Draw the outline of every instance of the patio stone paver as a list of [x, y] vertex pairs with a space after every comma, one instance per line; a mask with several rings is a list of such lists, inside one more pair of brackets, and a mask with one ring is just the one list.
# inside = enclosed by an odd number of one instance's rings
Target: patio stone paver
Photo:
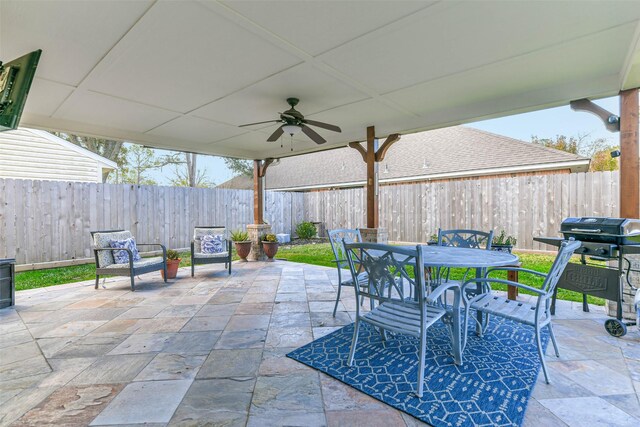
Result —
[[267, 329], [253, 329], [249, 330], [229, 331], [224, 331], [215, 346], [214, 349], [231, 349], [254, 348], [263, 348], [267, 333]]
[[93, 421], [90, 425], [107, 425], [153, 423], [168, 423], [190, 386], [192, 382], [188, 380], [176, 380], [174, 381], [150, 381], [134, 382], [127, 385]]
[[220, 331], [224, 330], [231, 317], [232, 316], [212, 316], [208, 317], [196, 317], [192, 318], [189, 322], [182, 327], [181, 331]]
[[13, 425], [17, 427], [49, 425], [88, 425], [124, 387], [120, 384], [94, 384], [83, 386], [66, 386], [57, 390], [41, 403], [22, 417]]
[[220, 331], [203, 331], [199, 332], [181, 332], [173, 335], [162, 349], [162, 352], [182, 354], [208, 354], [213, 348], [221, 333]]
[[70, 381], [70, 384], [105, 384], [124, 383], [132, 381], [144, 367], [148, 365], [155, 355], [151, 354], [138, 354], [134, 355], [124, 355], [106, 356], [97, 359], [85, 370]]
[[249, 378], [240, 379], [206, 379], [194, 381], [171, 420], [170, 426], [218, 425], [231, 427], [236, 426], [240, 427], [245, 426], [248, 414], [255, 382], [255, 378]]
[[221, 350], [215, 350], [210, 353], [207, 359], [202, 366], [197, 376], [197, 379], [226, 378], [245, 377], [255, 377], [262, 360], [262, 349], [257, 348], [255, 349]]
[[[178, 279], [164, 284], [157, 273], [144, 275], [132, 293], [125, 278], [106, 279], [106, 286], [94, 291], [92, 281], [18, 292], [16, 308], [0, 309], [0, 425], [108, 425], [189, 426], [197, 425], [268, 426], [300, 425], [309, 426], [355, 425], [366, 419], [368, 425], [419, 426], [423, 423], [285, 356], [288, 352], [352, 322], [357, 302], [351, 289], [345, 288], [335, 319], [332, 314], [337, 288], [337, 271], [328, 268], [279, 261], [266, 263], [235, 263], [231, 277], [218, 266], [199, 266], [193, 279], [186, 268], [179, 271]], [[606, 318], [601, 307], [592, 307], [592, 313], [582, 313], [580, 304], [560, 301], [554, 323], [562, 357], [547, 354], [552, 385], [538, 377], [523, 426], [640, 425], [640, 335], [634, 327], [621, 340], [608, 336], [602, 325]]]
[[90, 357], [97, 357], [105, 355], [112, 350], [126, 339], [127, 335], [122, 334], [118, 335], [104, 335], [96, 333], [96, 335], [82, 337], [71, 340], [68, 344], [61, 348], [51, 352], [49, 357], [54, 358], [67, 358]]
[[239, 315], [237, 314], [231, 318], [227, 324], [225, 330], [228, 331], [237, 331], [259, 329], [268, 329], [271, 316], [269, 315]]
[[593, 396], [568, 399], [547, 399], [540, 402], [543, 406], [549, 409], [559, 418], [569, 426], [583, 427], [602, 426], [633, 427], [637, 427], [638, 423], [638, 419], [609, 403], [605, 400], [598, 397]]
[[158, 353], [134, 379], [134, 381], [171, 380], [191, 380], [195, 378], [207, 356], [201, 355], [162, 353]]
[[149, 333], [141, 333], [132, 335], [131, 335], [119, 345], [109, 352], [108, 355], [118, 355], [143, 353], [158, 352], [162, 351], [165, 347], [175, 335], [174, 333], [157, 333], [153, 334]]

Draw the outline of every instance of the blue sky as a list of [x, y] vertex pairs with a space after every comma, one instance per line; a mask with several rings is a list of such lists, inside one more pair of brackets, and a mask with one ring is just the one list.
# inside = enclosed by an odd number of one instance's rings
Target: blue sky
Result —
[[[590, 139], [605, 138], [613, 145], [618, 145], [618, 134], [607, 131], [601, 121], [593, 115], [583, 112], [575, 112], [568, 106], [564, 106], [545, 110], [467, 124], [468, 126], [495, 133], [526, 141], [530, 141], [533, 135], [543, 138], [552, 138], [558, 135], [573, 136], [588, 134]], [[202, 167], [206, 167], [209, 179], [218, 184], [230, 179], [233, 175], [226, 167], [222, 158], [211, 156], [200, 156], [199, 163]], [[595, 101], [599, 105], [619, 116], [619, 103], [618, 96]], [[172, 172], [171, 167], [166, 167], [161, 171], [154, 173], [153, 177], [161, 184], [167, 184]]]

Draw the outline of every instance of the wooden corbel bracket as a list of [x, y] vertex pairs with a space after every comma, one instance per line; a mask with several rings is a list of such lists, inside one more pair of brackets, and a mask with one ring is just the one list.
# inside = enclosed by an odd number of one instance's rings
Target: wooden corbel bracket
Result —
[[614, 132], [620, 132], [620, 119], [618, 116], [599, 106], [588, 99], [584, 98], [584, 99], [575, 100], [570, 102], [571, 109], [575, 111], [585, 111], [594, 114], [602, 120], [607, 130]]
[[263, 178], [266, 174], [267, 169], [269, 165], [273, 163], [276, 160], [273, 158], [268, 158], [263, 161], [260, 162], [260, 164], [258, 172], [258, 177]]

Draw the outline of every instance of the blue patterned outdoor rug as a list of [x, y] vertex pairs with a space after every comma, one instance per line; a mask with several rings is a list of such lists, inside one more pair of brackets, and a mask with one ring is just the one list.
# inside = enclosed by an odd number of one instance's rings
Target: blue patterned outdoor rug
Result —
[[[520, 426], [541, 366], [534, 341], [533, 328], [493, 317], [485, 337], [480, 338], [471, 333], [463, 355], [463, 366], [454, 365], [450, 356], [450, 341], [445, 326], [440, 322], [428, 330], [424, 393], [421, 399], [414, 395], [417, 371], [417, 339], [399, 334], [391, 335], [385, 343], [378, 332], [363, 322], [353, 368], [346, 365], [353, 332], [353, 323], [291, 352], [287, 356], [327, 374], [387, 404], [434, 426]], [[548, 336], [545, 332], [542, 343], [546, 349]]]

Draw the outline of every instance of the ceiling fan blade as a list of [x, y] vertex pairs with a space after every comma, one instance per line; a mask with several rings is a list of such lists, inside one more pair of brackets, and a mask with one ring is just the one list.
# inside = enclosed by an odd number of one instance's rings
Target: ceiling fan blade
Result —
[[322, 144], [326, 142], [326, 140], [316, 132], [312, 129], [305, 125], [302, 125], [301, 128], [303, 133], [304, 133], [317, 144]]
[[244, 127], [256, 125], [260, 124], [273, 123], [281, 123], [281, 120], [271, 120], [267, 121], [253, 123], [245, 124], [238, 126], [240, 127]]
[[267, 140], [269, 142], [273, 142], [277, 141], [280, 136], [284, 133], [284, 131], [280, 125], [275, 131]]
[[335, 125], [325, 123], [312, 120], [305, 119], [304, 122], [307, 124], [318, 127], [336, 132], [341, 132], [341, 128]]

